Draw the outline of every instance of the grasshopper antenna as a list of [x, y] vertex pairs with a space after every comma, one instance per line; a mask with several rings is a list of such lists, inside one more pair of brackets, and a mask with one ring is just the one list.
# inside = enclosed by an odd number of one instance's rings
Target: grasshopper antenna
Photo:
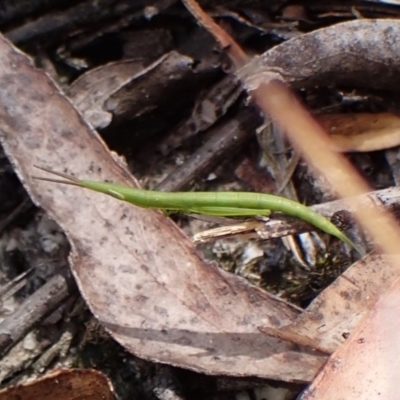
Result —
[[47, 177], [31, 176], [35, 179], [54, 183], [67, 184], [80, 187], [82, 186], [79, 180], [76, 178], [72, 176], [63, 173], [57, 172], [47, 168], [34, 165], [34, 167], [38, 169], [59, 177], [64, 179], [46, 178]]

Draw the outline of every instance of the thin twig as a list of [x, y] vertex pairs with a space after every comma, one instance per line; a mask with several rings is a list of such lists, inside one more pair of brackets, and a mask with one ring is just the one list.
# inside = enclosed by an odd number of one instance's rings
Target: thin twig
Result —
[[221, 28], [210, 16], [203, 11], [196, 1], [192, 0], [182, 0], [182, 1], [186, 7], [203, 27], [214, 36], [214, 37], [218, 42], [220, 44], [221, 48], [225, 50], [238, 69], [243, 66], [250, 61], [248, 56], [226, 31]]

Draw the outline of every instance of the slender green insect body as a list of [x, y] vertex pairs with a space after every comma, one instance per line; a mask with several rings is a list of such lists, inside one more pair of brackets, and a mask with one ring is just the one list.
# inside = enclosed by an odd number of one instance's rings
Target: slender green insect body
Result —
[[38, 179], [59, 183], [69, 184], [82, 187], [113, 196], [140, 207], [199, 214], [223, 216], [268, 216], [273, 210], [295, 217], [311, 224], [323, 231], [336, 237], [354, 248], [359, 252], [364, 253], [348, 237], [326, 218], [297, 202], [275, 195], [246, 192], [164, 192], [139, 189], [116, 184], [77, 179], [73, 177], [43, 168], [37, 167], [47, 172], [61, 177], [67, 180], [62, 180], [43, 178]]

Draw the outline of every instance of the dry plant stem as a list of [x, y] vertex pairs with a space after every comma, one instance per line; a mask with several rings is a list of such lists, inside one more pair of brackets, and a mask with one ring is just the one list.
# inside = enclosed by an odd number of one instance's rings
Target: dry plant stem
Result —
[[215, 166], [232, 156], [235, 152], [239, 151], [244, 142], [247, 140], [259, 123], [259, 119], [252, 110], [243, 110], [235, 118], [211, 128], [208, 140], [190, 157], [180, 166], [178, 167], [157, 186], [157, 190], [166, 191], [178, 191], [185, 187], [194, 179], [203, 176]]
[[58, 274], [53, 277], [25, 301], [14, 313], [10, 315], [0, 323], [0, 356], [2, 356], [14, 345], [20, 340], [38, 323], [63, 303], [68, 296], [76, 291], [75, 285], [71, 277]]
[[186, 7], [203, 27], [214, 36], [214, 37], [219, 43], [222, 49], [226, 50], [227, 53], [235, 64], [236, 68], [239, 68], [245, 65], [249, 60], [249, 58], [246, 54], [230, 36], [216, 23], [213, 20], [210, 16], [203, 11], [195, 0], [181, 0]]
[[[339, 153], [333, 150], [335, 146], [325, 132], [300, 103], [292, 92], [281, 82], [277, 80], [272, 80], [262, 83], [250, 94], [265, 113], [271, 115], [274, 121], [279, 124], [288, 136], [292, 144], [302, 153], [309, 163], [323, 175], [338, 194], [344, 198], [362, 194], [371, 190], [364, 180], [359, 175], [347, 159]], [[386, 211], [377, 208], [371, 200], [370, 206], [358, 207], [354, 214], [359, 222], [369, 233], [380, 250], [388, 254], [398, 253], [400, 238], [400, 229], [391, 214]]]
[[0, 222], [0, 233], [1, 233], [18, 217], [22, 214], [29, 210], [31, 208], [33, 208], [33, 204], [31, 203], [30, 199], [26, 198], [28, 199], [23, 200], [21, 204], [20, 204], [1, 221]]

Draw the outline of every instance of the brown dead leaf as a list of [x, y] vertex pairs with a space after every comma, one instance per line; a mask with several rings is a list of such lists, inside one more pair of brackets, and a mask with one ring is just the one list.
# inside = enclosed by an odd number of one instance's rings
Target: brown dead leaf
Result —
[[321, 293], [310, 305], [304, 313], [300, 314], [293, 323], [280, 329], [287, 334], [301, 335], [311, 340], [315, 348], [321, 348], [333, 353], [343, 343], [348, 335], [374, 306], [380, 295], [384, 293], [399, 276], [400, 272], [399, 266], [395, 257], [368, 255], [355, 263], [349, 268], [332, 284]]
[[333, 114], [320, 116], [317, 119], [326, 131], [330, 133], [332, 139], [337, 146], [339, 151], [348, 152], [365, 152], [385, 149], [400, 145], [400, 119], [397, 115], [390, 113], [379, 113], [375, 114], [361, 113], [356, 114]]
[[55, 400], [53, 399], [62, 400], [96, 400], [100, 399], [105, 400], [114, 400], [115, 396], [111, 384], [105, 375], [98, 371], [92, 370], [60, 370], [32, 382], [21, 385], [14, 386], [0, 391], [0, 400]]
[[[158, 59], [140, 73], [135, 76], [115, 91], [104, 104], [104, 108], [113, 114], [114, 119], [120, 122], [125, 119], [129, 120], [160, 108], [161, 104], [167, 103], [171, 104], [172, 95], [185, 83], [191, 82], [194, 85], [196, 81], [194, 72], [192, 67], [193, 61], [192, 59], [175, 51], [171, 51]], [[173, 104], [177, 103], [179, 99], [175, 98]]]
[[88, 71], [78, 78], [70, 87], [68, 91], [68, 95], [85, 118], [89, 122], [96, 128], [104, 128], [109, 125], [112, 119], [112, 114], [103, 108], [104, 104], [110, 97], [114, 93], [130, 81], [143, 69], [142, 64], [136, 61], [122, 61], [111, 63]]
[[131, 119], [150, 112], [158, 108], [162, 102], [168, 98], [167, 94], [177, 89], [177, 85], [182, 85], [182, 80], [192, 79], [194, 73], [191, 67], [192, 62], [190, 58], [173, 51], [161, 57], [145, 68], [138, 61], [122, 61], [105, 65], [89, 71], [83, 75], [73, 83], [67, 93], [84, 117], [97, 128], [106, 128], [111, 122], [120, 123], [125, 119]]
[[34, 164], [93, 180], [108, 180], [131, 185], [135, 182], [124, 168], [116, 163], [96, 133], [91, 130], [71, 104], [47, 76], [34, 68], [28, 58], [1, 36], [0, 41], [0, 139], [7, 154], [34, 201], [47, 210], [66, 232], [72, 247], [70, 258], [71, 267], [82, 294], [94, 314], [116, 339], [131, 352], [141, 357], [213, 374], [250, 375], [289, 381], [309, 381], [324, 362], [326, 357], [293, 349], [293, 345], [262, 335], [257, 328], [261, 321], [276, 327], [290, 323], [299, 311], [286, 303], [211, 265], [206, 265], [197, 255], [187, 237], [167, 218], [160, 213], [131, 206], [110, 197], [72, 187], [33, 180], [32, 175], [37, 174]]
[[386, 400], [397, 400], [399, 396], [398, 383], [400, 379], [400, 362], [399, 339], [400, 321], [399, 317], [400, 297], [400, 281], [398, 278], [387, 292], [379, 299], [370, 315], [356, 328], [345, 343], [333, 355], [314, 381], [310, 388], [302, 395], [301, 400], [309, 400], [313, 399], [324, 400], [356, 399], [361, 400], [381, 399]]
[[400, 43], [398, 39], [400, 32], [400, 21], [393, 19], [379, 19], [373, 20], [360, 19], [329, 26], [289, 40], [269, 50], [260, 56], [254, 57], [252, 61], [238, 71], [238, 76], [247, 86], [250, 91], [252, 87], [257, 87], [259, 81], [264, 79], [268, 72], [270, 77], [273, 72], [287, 82], [298, 88], [320, 85], [345, 85], [381, 89], [396, 90], [400, 89], [400, 75], [397, 70], [400, 63]]

